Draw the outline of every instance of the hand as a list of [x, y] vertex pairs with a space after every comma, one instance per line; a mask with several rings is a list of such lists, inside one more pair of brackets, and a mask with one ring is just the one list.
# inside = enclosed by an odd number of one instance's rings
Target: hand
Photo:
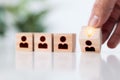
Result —
[[[100, 27], [102, 28], [102, 33], [103, 37], [102, 40], [103, 38], [103, 43], [108, 39], [109, 39], [107, 43], [108, 47], [110, 48], [114, 48], [119, 44], [120, 40], [120, 0], [96, 0], [95, 4], [94, 4], [90, 19], [88, 24], [89, 26]], [[112, 32], [113, 30], [113, 34]], [[110, 35], [111, 33], [111, 37]]]

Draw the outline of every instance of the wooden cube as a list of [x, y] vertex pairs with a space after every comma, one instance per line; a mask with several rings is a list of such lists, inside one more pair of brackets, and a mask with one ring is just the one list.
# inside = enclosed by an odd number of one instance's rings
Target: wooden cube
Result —
[[52, 34], [44, 33], [34, 33], [34, 51], [37, 52], [52, 52]]
[[54, 52], [74, 52], [75, 50], [75, 49], [76, 35], [71, 33], [72, 34], [66, 34], [62, 33], [64, 34], [60, 33], [62, 34], [54, 34], [54, 41], [53, 39], [54, 43], [53, 42], [54, 46]]
[[83, 53], [90, 52], [100, 53], [101, 49], [101, 43], [102, 45], [101, 41], [102, 43], [101, 34], [101, 29], [99, 28], [94, 28], [89, 26], [85, 27], [87, 26], [83, 27], [82, 28], [80, 34], [80, 38], [79, 36], [80, 40], [79, 39], [80, 42], [81, 50]]
[[17, 33], [16, 36], [16, 51], [25, 51], [29, 52], [33, 51], [33, 34], [31, 33]]

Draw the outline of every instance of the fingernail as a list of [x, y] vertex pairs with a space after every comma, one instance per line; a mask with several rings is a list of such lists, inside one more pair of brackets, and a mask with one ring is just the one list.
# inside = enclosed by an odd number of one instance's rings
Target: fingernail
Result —
[[89, 26], [91, 26], [97, 27], [97, 24], [99, 20], [99, 17], [95, 15], [95, 17], [94, 15], [89, 24]]

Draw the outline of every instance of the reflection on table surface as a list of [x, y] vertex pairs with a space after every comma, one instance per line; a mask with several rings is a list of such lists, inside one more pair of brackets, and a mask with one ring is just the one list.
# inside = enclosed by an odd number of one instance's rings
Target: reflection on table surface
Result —
[[36, 79], [37, 76], [37, 79], [48, 80], [67, 80], [65, 79], [74, 80], [119, 80], [120, 78], [119, 73], [120, 75], [120, 67], [119, 54], [104, 54], [104, 58], [102, 55], [103, 54], [88, 53], [90, 54], [71, 53], [40, 53], [36, 52], [32, 53], [18, 52], [16, 54], [16, 71], [10, 73], [11, 75], [11, 73], [16, 75], [16, 73], [20, 72], [17, 78], [19, 77], [19, 75], [26, 77], [28, 79], [29, 77], [29, 80]]
[[29, 71], [27, 70], [42, 71], [70, 71], [75, 69], [75, 54], [71, 53], [41, 53], [37, 52], [33, 53], [27, 53], [20, 52], [16, 53], [16, 69], [19, 70], [24, 70], [22, 71], [26, 70]]

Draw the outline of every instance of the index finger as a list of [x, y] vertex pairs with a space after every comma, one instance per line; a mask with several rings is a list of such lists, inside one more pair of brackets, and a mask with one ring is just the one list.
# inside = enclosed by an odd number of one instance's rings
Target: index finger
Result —
[[91, 26], [97, 27], [101, 27], [108, 19], [117, 1], [118, 0], [96, 0], [92, 10], [91, 17], [90, 17], [88, 25]]

